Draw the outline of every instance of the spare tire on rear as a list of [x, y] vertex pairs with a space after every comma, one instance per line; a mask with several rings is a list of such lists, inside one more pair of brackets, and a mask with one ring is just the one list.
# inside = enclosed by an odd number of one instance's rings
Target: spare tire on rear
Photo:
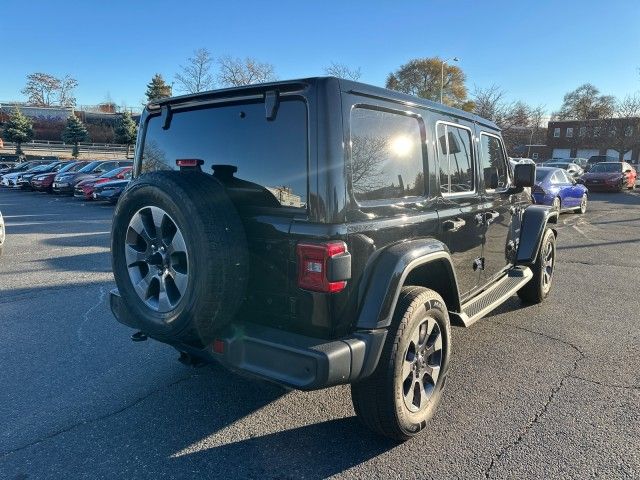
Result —
[[216, 332], [232, 320], [245, 294], [249, 264], [246, 237], [240, 217], [221, 183], [213, 177], [200, 172], [161, 171], [142, 175], [123, 193], [114, 212], [111, 246], [113, 270], [118, 289], [138, 327], [148, 335], [164, 341], [187, 343], [196, 346], [206, 345], [214, 339]]

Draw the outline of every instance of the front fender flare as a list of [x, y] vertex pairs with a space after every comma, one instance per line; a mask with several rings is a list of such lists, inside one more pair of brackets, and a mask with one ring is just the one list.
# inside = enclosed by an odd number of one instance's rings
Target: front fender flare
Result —
[[536, 260], [542, 238], [548, 223], [557, 223], [559, 213], [548, 206], [538, 205], [531, 205], [524, 210], [516, 259], [516, 264], [532, 265]]
[[367, 330], [388, 327], [391, 323], [396, 304], [402, 287], [407, 277], [413, 270], [430, 262], [441, 262], [447, 278], [443, 278], [453, 293], [447, 304], [449, 310], [458, 311], [460, 307], [456, 276], [448, 249], [445, 244], [436, 239], [421, 239], [408, 241], [393, 245], [380, 252], [365, 270], [361, 284], [363, 288], [359, 296], [359, 306], [357, 318], [357, 328]]

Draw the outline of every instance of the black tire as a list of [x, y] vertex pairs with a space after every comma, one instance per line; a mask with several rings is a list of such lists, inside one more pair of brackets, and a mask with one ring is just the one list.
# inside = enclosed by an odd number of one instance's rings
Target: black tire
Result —
[[[141, 331], [161, 340], [177, 341], [197, 346], [209, 344], [215, 337], [217, 331], [232, 320], [245, 294], [249, 264], [246, 237], [240, 217], [222, 185], [214, 178], [199, 172], [162, 171], [146, 174], [138, 178], [122, 195], [115, 208], [111, 244], [113, 270], [117, 286], [133, 318], [137, 319]], [[135, 276], [150, 278], [141, 288], [147, 293], [139, 294], [133, 284]], [[183, 250], [171, 252], [177, 232], [181, 235]], [[160, 228], [150, 214], [159, 210], [163, 213]], [[152, 283], [157, 293], [157, 309], [152, 304]], [[140, 251], [141, 262], [127, 262]], [[184, 281], [180, 284], [182, 288], [178, 291], [177, 270]], [[137, 215], [142, 222], [129, 225]], [[175, 305], [167, 299], [172, 291]], [[159, 249], [164, 253], [158, 262]], [[160, 301], [163, 290], [165, 303]], [[129, 245], [135, 248], [126, 251]]]
[[[556, 260], [556, 236], [550, 228], [545, 230], [542, 241], [538, 251], [535, 263], [530, 267], [533, 273], [533, 278], [518, 291], [518, 295], [523, 302], [530, 304], [537, 304], [542, 302], [549, 294], [552, 283]], [[550, 266], [549, 261], [548, 252], [550, 252]]]
[[[448, 312], [443, 300], [437, 292], [421, 287], [409, 286], [402, 289], [390, 328], [376, 369], [370, 377], [351, 385], [351, 394], [355, 413], [363, 424], [375, 432], [398, 441], [408, 440], [422, 430], [433, 415], [440, 401], [447, 374], [451, 348], [451, 333]], [[412, 335], [426, 323], [433, 329], [424, 336], [423, 355], [415, 355], [420, 350], [412, 341]], [[410, 357], [412, 344], [414, 345], [413, 358], [426, 361], [427, 365], [407, 370], [410, 376], [403, 378], [403, 368]], [[405, 400], [405, 390], [415, 402], [416, 390], [425, 395], [423, 405], [410, 404], [418, 411], [411, 411]], [[433, 345], [426, 349], [430, 341], [438, 332], [442, 347], [429, 355], [430, 349], [438, 347]], [[434, 386], [433, 378], [427, 373], [434, 363], [440, 364], [439, 373]], [[420, 377], [424, 383], [428, 380], [429, 393], [425, 394], [422, 388], [416, 389], [415, 379]], [[421, 329], [418, 336], [422, 336]]]

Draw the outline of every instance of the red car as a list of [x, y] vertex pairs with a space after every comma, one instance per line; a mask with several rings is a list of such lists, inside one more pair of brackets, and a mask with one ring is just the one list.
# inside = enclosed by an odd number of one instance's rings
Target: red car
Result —
[[637, 174], [636, 170], [629, 164], [625, 162], [602, 162], [593, 165], [588, 172], [583, 175], [580, 180], [589, 190], [610, 190], [621, 191], [626, 188], [630, 189], [634, 189], [636, 184]]
[[130, 165], [126, 167], [118, 167], [102, 175], [84, 180], [80, 182], [75, 186], [74, 193], [74, 197], [81, 198], [88, 200], [93, 200], [93, 193], [96, 185], [107, 182], [117, 180], [122, 180], [130, 177], [132, 168]]
[[79, 161], [70, 162], [59, 170], [55, 172], [51, 172], [34, 175], [30, 181], [31, 188], [36, 191], [45, 191], [52, 194], [52, 186], [54, 177], [59, 174], [67, 172], [68, 173], [75, 172], [87, 164], [87, 162]]

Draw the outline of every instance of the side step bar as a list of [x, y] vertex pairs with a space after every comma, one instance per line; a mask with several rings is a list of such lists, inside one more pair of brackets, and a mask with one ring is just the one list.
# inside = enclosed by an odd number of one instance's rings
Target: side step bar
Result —
[[493, 284], [470, 299], [461, 306], [462, 313], [449, 312], [452, 320], [457, 321], [466, 327], [470, 326], [503, 303], [507, 299], [514, 294], [532, 278], [533, 274], [530, 268], [525, 266], [518, 266], [512, 268], [501, 278]]

